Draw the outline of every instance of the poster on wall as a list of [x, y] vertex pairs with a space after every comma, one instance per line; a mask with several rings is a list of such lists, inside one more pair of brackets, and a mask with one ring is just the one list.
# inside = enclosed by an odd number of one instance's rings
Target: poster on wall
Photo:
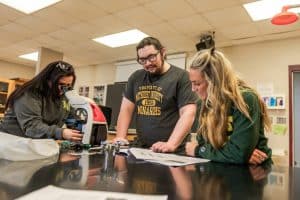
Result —
[[98, 104], [101, 105], [105, 105], [106, 101], [105, 103], [106, 97], [106, 85], [96, 85], [98, 86], [94, 86], [93, 100]]
[[79, 89], [78, 94], [82, 96], [89, 97], [89, 86], [80, 86]]
[[268, 109], [285, 109], [285, 99], [284, 95], [271, 95], [269, 96], [262, 96], [262, 98]]

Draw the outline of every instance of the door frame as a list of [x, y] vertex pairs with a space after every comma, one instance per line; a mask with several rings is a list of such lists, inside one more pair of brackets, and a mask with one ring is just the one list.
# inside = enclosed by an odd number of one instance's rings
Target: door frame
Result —
[[292, 166], [294, 165], [293, 161], [294, 149], [294, 145], [293, 141], [294, 137], [293, 132], [294, 132], [293, 123], [294, 119], [293, 118], [293, 73], [296, 72], [300, 72], [300, 65], [290, 65], [288, 66], [289, 72], [288, 76], [289, 84], [289, 100], [288, 98], [289, 104], [289, 165]]

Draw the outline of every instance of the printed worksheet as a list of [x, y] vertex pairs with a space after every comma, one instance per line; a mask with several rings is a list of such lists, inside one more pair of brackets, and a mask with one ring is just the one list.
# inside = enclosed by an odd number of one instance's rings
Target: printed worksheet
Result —
[[153, 162], [169, 166], [182, 166], [192, 164], [200, 163], [209, 162], [210, 160], [199, 158], [194, 157], [184, 156], [168, 153], [156, 153], [149, 149], [135, 148], [131, 148], [129, 149], [130, 153], [134, 155], [136, 159], [141, 159], [146, 161]]

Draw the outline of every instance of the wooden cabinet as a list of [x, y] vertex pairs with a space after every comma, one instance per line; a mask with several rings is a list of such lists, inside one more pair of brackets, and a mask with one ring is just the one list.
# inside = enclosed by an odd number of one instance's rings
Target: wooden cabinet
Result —
[[13, 91], [17, 88], [22, 85], [26, 82], [28, 81], [28, 79], [20, 78], [13, 78], [9, 80], [12, 80], [12, 91]]
[[2, 118], [4, 114], [5, 109], [5, 105], [8, 97], [17, 87], [23, 84], [28, 80], [19, 78], [10, 79], [6, 79], [0, 78], [0, 118]]
[[3, 116], [5, 109], [5, 105], [8, 97], [13, 90], [13, 82], [12, 80], [4, 79], [0, 78], [0, 117], [4, 117]]

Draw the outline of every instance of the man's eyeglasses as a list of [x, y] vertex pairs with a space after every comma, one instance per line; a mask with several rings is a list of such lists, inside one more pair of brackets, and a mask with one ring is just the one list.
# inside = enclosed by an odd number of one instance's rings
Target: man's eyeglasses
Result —
[[144, 65], [148, 62], [146, 61], [155, 62], [157, 60], [157, 56], [160, 52], [159, 50], [157, 53], [151, 54], [144, 58], [137, 58], [137, 62], [142, 65]]
[[62, 70], [63, 71], [68, 72], [71, 68], [71, 66], [63, 64], [64, 63], [59, 62], [56, 66], [56, 68], [58, 68]]

